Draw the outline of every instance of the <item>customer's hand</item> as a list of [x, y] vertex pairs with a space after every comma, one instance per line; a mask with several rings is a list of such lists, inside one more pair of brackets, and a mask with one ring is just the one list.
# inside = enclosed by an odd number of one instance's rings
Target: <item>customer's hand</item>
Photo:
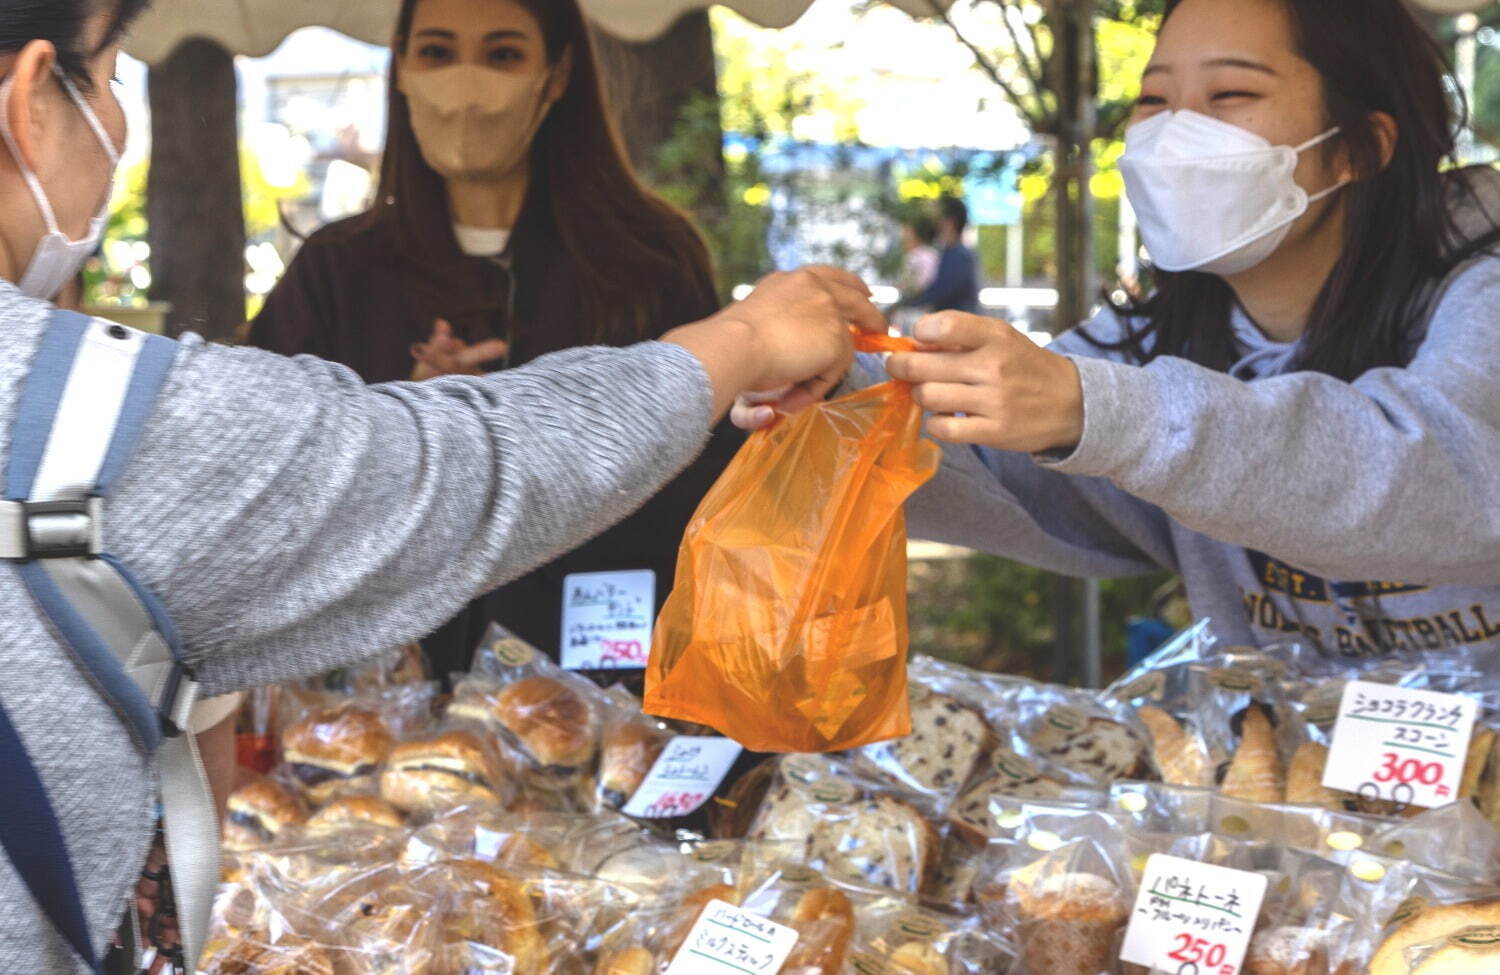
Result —
[[1070, 359], [1037, 346], [1031, 339], [1005, 322], [957, 312], [940, 312], [918, 321], [913, 336], [923, 345], [922, 351], [892, 354], [886, 366], [891, 377], [913, 383], [915, 400], [932, 415], [927, 430], [940, 440], [1031, 453], [1076, 447], [1083, 435], [1083, 395], [1078, 369]]
[[835, 268], [819, 266], [772, 275], [761, 281], [751, 295], [709, 319], [668, 333], [664, 340], [685, 346], [698, 355], [714, 381], [716, 415], [722, 415], [739, 393], [777, 391], [776, 408], [790, 413], [819, 400], [843, 378], [852, 363], [854, 351], [849, 326], [880, 334], [887, 330], [886, 320], [870, 301], [869, 290], [857, 276]]
[[485, 364], [505, 359], [509, 349], [507, 342], [496, 339], [482, 341], [471, 345], [454, 336], [451, 325], [445, 320], [437, 319], [431, 337], [427, 342], [413, 345], [410, 351], [415, 362], [411, 380], [417, 382], [448, 375], [483, 375]]

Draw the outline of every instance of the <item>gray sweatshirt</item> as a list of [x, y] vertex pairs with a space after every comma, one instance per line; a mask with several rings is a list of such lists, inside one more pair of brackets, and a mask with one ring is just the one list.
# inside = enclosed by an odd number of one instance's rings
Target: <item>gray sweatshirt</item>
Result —
[[[471, 599], [583, 542], [638, 507], [700, 452], [710, 431], [709, 380], [695, 357], [679, 347], [654, 342], [622, 350], [589, 348], [560, 353], [499, 376], [368, 387], [347, 369], [310, 358], [291, 360], [254, 350], [210, 346], [190, 337], [183, 345], [137, 453], [107, 506], [104, 544], [164, 600], [209, 695], [278, 682], [347, 664], [435, 629]], [[145, 859], [154, 818], [154, 776], [113, 711], [96, 695], [33, 608], [17, 576], [0, 566], [0, 696], [39, 768], [64, 827], [93, 936], [101, 948], [117, 927]], [[0, 973], [82, 971], [0, 854]], [[7, 449], [18, 393], [51, 309], [0, 282], [0, 457]]]
[[[1241, 359], [1228, 375], [1168, 356], [1138, 367], [1091, 344], [1075, 329], [1051, 346], [1076, 361], [1084, 384], [1085, 430], [1077, 450], [1057, 461], [985, 449], [947, 448], [942, 472], [908, 505], [913, 536], [975, 547], [1066, 574], [1101, 577], [1142, 573], [1163, 567], [1182, 574], [1195, 615], [1211, 618], [1218, 636], [1232, 644], [1261, 645], [1307, 636], [1331, 652], [1356, 655], [1462, 646], [1500, 649], [1500, 258], [1480, 257], [1456, 269], [1439, 288], [1408, 367], [1372, 369], [1352, 383], [1290, 368], [1294, 347], [1270, 342], [1241, 311], [1233, 322]], [[1458, 216], [1477, 231], [1488, 214], [1500, 214], [1500, 173], [1475, 174], [1477, 195]], [[1099, 339], [1117, 340], [1125, 325], [1108, 309], [1085, 327]]]

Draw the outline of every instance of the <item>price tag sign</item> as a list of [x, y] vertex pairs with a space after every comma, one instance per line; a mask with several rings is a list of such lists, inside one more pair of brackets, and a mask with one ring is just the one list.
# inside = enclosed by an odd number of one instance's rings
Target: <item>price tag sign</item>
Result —
[[742, 747], [729, 739], [718, 737], [678, 736], [668, 744], [639, 788], [622, 810], [626, 816], [649, 819], [673, 818], [693, 813], [711, 798], [742, 752]]
[[1237, 975], [1244, 960], [1268, 884], [1263, 875], [1155, 853], [1148, 860], [1121, 953], [1121, 960], [1176, 975]]
[[781, 969], [799, 939], [797, 931], [719, 900], [711, 900], [690, 931], [686, 940], [667, 970], [666, 975], [772, 975]]
[[564, 581], [561, 641], [563, 667], [572, 670], [643, 669], [651, 646], [655, 607], [656, 578], [652, 570], [617, 572], [578, 573], [567, 576]]
[[1469, 743], [1478, 714], [1478, 702], [1470, 697], [1351, 680], [1343, 691], [1323, 782], [1329, 788], [1355, 793], [1367, 800], [1389, 800], [1401, 805], [1430, 808], [1449, 804], [1457, 798]]

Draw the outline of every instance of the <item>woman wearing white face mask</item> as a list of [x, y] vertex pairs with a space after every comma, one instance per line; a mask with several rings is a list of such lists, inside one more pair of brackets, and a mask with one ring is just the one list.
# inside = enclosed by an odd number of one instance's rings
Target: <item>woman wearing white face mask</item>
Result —
[[[368, 382], [479, 372], [523, 364], [550, 352], [591, 344], [623, 345], [655, 337], [674, 323], [700, 319], [719, 308], [708, 251], [690, 220], [637, 182], [610, 121], [588, 30], [574, 0], [404, 0], [399, 9], [392, 58], [386, 146], [374, 208], [319, 230], [303, 245], [251, 328], [248, 343], [287, 355], [310, 353], [349, 366]], [[613, 530], [478, 601], [423, 642], [435, 674], [465, 671], [489, 621], [499, 621], [545, 651], [558, 650], [565, 579], [572, 573], [650, 569], [655, 575], [658, 607], [668, 595], [681, 534], [698, 503], [743, 440], [725, 423], [698, 462]]]
[[[634, 509], [695, 456], [716, 419], [742, 391], [800, 379], [799, 402], [811, 402], [853, 359], [848, 327], [886, 328], [857, 279], [827, 268], [770, 277], [750, 300], [631, 348], [570, 350], [500, 375], [368, 387], [341, 365], [207, 345], [191, 336], [178, 343], [59, 311], [45, 299], [75, 272], [110, 184], [125, 119], [109, 88], [119, 38], [143, 0], [48, 0], [0, 4], [0, 112], [10, 133], [0, 157], [0, 512], [0, 737], [0, 971], [99, 972], [114, 931], [123, 931], [161, 802], [171, 869], [177, 914], [157, 913], [158, 928], [180, 928], [189, 952], [201, 945], [216, 875], [214, 838], [172, 828], [184, 796], [202, 808], [187, 723], [193, 699], [341, 667], [430, 631], [478, 594], [580, 543]], [[110, 957], [129, 971], [137, 960], [126, 950]]]
[[[1500, 495], [1500, 261], [1488, 254], [1500, 212], [1500, 176], [1487, 168], [1442, 175], [1456, 129], [1440, 54], [1397, 0], [1177, 0], [1170, 1], [1120, 167], [1155, 269], [1151, 293], [1105, 311], [1042, 350], [1004, 323], [951, 313], [927, 318], [915, 332], [932, 350], [890, 358], [890, 375], [915, 382], [935, 435], [954, 444], [943, 472], [910, 506], [913, 535], [975, 546], [1068, 574], [1109, 576], [1168, 568], [1183, 574], [1193, 606], [1231, 644], [1260, 645], [1298, 637], [1346, 655], [1473, 646], [1500, 648], [1500, 526], [1494, 499]], [[770, 411], [747, 403], [737, 412], [744, 426], [767, 423]]]

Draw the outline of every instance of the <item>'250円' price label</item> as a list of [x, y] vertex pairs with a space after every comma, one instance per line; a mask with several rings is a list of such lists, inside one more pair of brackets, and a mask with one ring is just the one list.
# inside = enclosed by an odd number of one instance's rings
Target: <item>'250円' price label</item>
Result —
[[1358, 794], [1363, 800], [1387, 800], [1402, 806], [1432, 808], [1456, 801], [1478, 710], [1478, 701], [1465, 696], [1351, 680], [1344, 690], [1323, 781], [1326, 787]]
[[1174, 975], [1238, 975], [1248, 948], [1269, 882], [1264, 875], [1156, 853], [1148, 859], [1121, 951], [1122, 960]]

